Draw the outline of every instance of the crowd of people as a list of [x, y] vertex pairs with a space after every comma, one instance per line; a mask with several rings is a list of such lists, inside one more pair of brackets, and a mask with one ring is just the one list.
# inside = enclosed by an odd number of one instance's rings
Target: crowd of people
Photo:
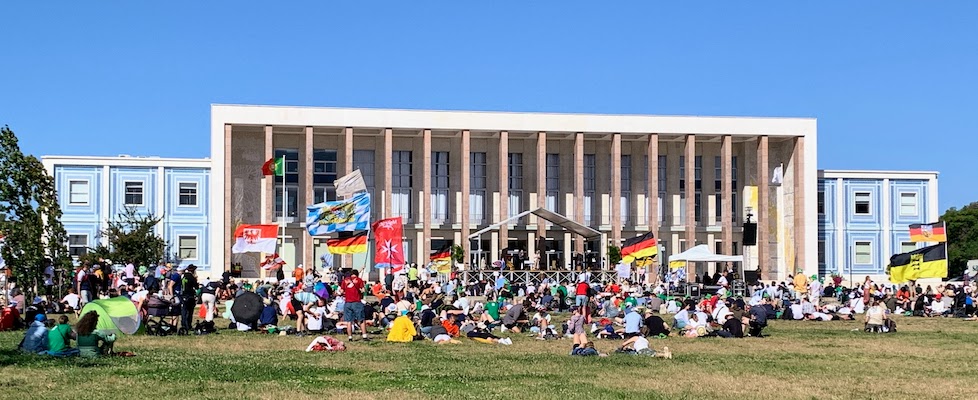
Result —
[[[731, 290], [732, 276], [722, 271], [709, 280], [719, 289], [695, 299], [672, 295], [671, 281], [649, 286], [628, 281], [595, 282], [587, 271], [578, 275], [575, 282], [558, 282], [545, 278], [517, 284], [498, 272], [491, 279], [465, 282], [457, 274], [445, 275], [411, 264], [403, 273], [385, 274], [382, 281], [366, 282], [356, 270], [322, 272], [298, 266], [290, 277], [250, 280], [234, 279], [228, 271], [219, 279], [198, 279], [195, 266], [177, 267], [163, 263], [149, 268], [135, 267], [130, 261], [114, 269], [108, 259], [79, 266], [73, 275], [73, 285], [60, 300], [42, 295], [25, 308], [23, 293], [16, 288], [10, 293], [12, 301], [3, 311], [27, 329], [22, 350], [59, 356], [111, 354], [115, 336], [94, 330], [95, 312], [78, 315], [85, 304], [99, 298], [127, 297], [147, 320], [167, 321], [178, 334], [215, 332], [213, 322], [222, 302], [232, 330], [317, 336], [311, 347], [345, 348], [348, 344], [323, 335], [345, 335], [348, 342], [381, 336], [391, 343], [427, 340], [440, 344], [458, 344], [463, 338], [486, 344], [513, 345], [512, 335], [526, 335], [539, 340], [572, 339], [572, 355], [600, 355], [593, 342], [604, 340], [618, 341], [615, 352], [671, 357], [669, 350], [654, 351], [647, 339], [673, 336], [689, 338], [726, 338], [762, 337], [770, 319], [818, 321], [861, 320], [868, 332], [892, 332], [897, 329], [891, 315], [974, 317], [976, 284], [931, 286], [909, 285], [897, 288], [867, 280], [846, 289], [836, 281], [796, 275], [783, 282], [759, 283], [749, 289], [747, 296], [735, 296]], [[263, 308], [256, 322], [237, 321], [231, 307], [236, 298], [249, 291], [261, 297]], [[73, 329], [63, 314], [55, 324], [46, 314], [75, 313], [79, 318]], [[71, 339], [77, 340], [77, 350], [70, 347]]]

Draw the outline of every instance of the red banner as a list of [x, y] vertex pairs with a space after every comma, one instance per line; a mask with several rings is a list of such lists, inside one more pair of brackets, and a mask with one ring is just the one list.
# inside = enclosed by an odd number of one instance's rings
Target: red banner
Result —
[[398, 271], [405, 264], [402, 234], [402, 217], [396, 217], [377, 221], [372, 226], [375, 242], [375, 267], [380, 268], [391, 268]]

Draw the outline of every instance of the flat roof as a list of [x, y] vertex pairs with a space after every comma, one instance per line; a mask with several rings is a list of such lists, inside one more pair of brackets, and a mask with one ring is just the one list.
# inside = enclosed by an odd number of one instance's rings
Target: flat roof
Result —
[[151, 156], [131, 156], [127, 155], [113, 156], [76, 156], [54, 155], [47, 155], [41, 157], [42, 164], [49, 169], [54, 166], [68, 165], [73, 166], [99, 166], [122, 167], [153, 167], [184, 168], [199, 168], [210, 169], [212, 164], [210, 158], [171, 158]]
[[871, 179], [882, 179], [886, 178], [893, 179], [936, 179], [940, 173], [936, 171], [913, 171], [891, 170], [818, 170], [818, 178], [825, 178]]
[[617, 114], [539, 113], [532, 112], [421, 110], [282, 106], [211, 104], [212, 124], [348, 127], [407, 129], [467, 130], [480, 131], [568, 132], [688, 134], [754, 136], [762, 135], [792, 137], [799, 136], [814, 137], [817, 130], [816, 118], [705, 116], [676, 116]]

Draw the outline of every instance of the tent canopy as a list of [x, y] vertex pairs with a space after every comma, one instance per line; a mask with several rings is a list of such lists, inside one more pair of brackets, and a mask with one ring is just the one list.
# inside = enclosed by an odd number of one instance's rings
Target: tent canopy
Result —
[[671, 262], [674, 261], [701, 262], [743, 262], [743, 256], [737, 256], [717, 255], [710, 251], [708, 245], [698, 245], [681, 253], [670, 256], [668, 260]]
[[536, 208], [536, 209], [525, 211], [498, 223], [493, 224], [474, 233], [469, 235], [469, 239], [475, 238], [484, 233], [495, 229], [504, 224], [506, 224], [530, 214], [534, 215], [561, 227], [575, 234], [582, 236], [586, 239], [593, 239], [601, 236], [601, 232], [584, 225], [571, 220], [566, 217], [543, 208]]
[[95, 311], [99, 316], [96, 329], [104, 331], [110, 331], [116, 333], [135, 334], [138, 330], [141, 323], [141, 317], [132, 301], [124, 297], [121, 296], [113, 298], [96, 300], [86, 304], [81, 311], [81, 316], [90, 311]]

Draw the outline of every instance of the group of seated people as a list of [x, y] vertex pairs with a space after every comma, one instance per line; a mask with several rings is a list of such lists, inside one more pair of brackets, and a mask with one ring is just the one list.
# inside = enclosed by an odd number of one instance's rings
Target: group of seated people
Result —
[[[68, 324], [69, 318], [65, 315], [60, 316], [56, 325], [53, 320], [49, 320], [45, 314], [36, 314], [33, 321], [28, 328], [24, 338], [18, 348], [23, 352], [33, 354], [40, 354], [61, 357], [77, 356], [86, 357], [95, 357], [114, 354], [113, 347], [116, 337], [114, 333], [96, 329], [99, 317], [97, 311], [88, 311], [76, 323], [74, 329]], [[76, 340], [77, 347], [71, 347], [71, 340]]]

